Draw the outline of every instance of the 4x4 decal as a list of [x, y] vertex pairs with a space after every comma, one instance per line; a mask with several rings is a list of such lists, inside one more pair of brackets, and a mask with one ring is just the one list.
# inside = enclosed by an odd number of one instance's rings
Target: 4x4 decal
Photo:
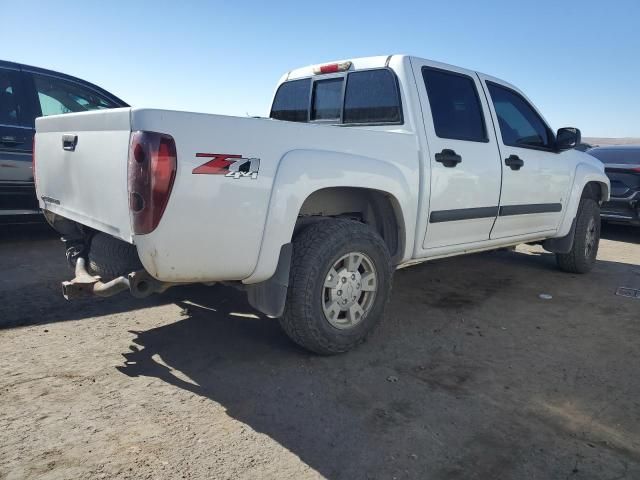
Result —
[[256, 179], [258, 175], [260, 164], [260, 158], [245, 158], [240, 155], [234, 154], [195, 153], [197, 158], [212, 158], [209, 161], [195, 168], [191, 173], [196, 174], [225, 175], [223, 176], [237, 179], [246, 177]]

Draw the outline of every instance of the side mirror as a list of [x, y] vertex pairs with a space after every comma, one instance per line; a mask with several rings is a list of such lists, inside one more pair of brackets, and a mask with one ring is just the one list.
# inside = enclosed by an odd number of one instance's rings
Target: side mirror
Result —
[[581, 133], [579, 129], [570, 127], [564, 127], [566, 128], [561, 128], [557, 131], [556, 140], [556, 147], [558, 151], [562, 151], [567, 150], [574, 148], [581, 143]]

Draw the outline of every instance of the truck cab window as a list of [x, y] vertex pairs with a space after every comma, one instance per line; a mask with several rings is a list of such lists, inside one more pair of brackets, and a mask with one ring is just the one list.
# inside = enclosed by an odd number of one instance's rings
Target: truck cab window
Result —
[[342, 77], [316, 81], [314, 86], [311, 115], [311, 120], [339, 120], [341, 115], [342, 105], [342, 92], [344, 79]]
[[56, 115], [65, 113], [114, 108], [119, 106], [100, 95], [91, 89], [80, 84], [55, 77], [46, 75], [33, 74], [36, 89], [41, 110], [42, 116]]
[[310, 86], [311, 79], [305, 79], [290, 81], [281, 84], [275, 96], [270, 115], [272, 119], [299, 122], [307, 122], [308, 118]]
[[270, 115], [273, 119], [298, 122], [323, 121], [335, 124], [402, 124], [402, 110], [398, 85], [395, 75], [388, 69], [375, 69], [351, 72], [345, 75], [326, 79], [318, 78], [308, 78], [288, 81], [281, 84], [276, 93]]
[[389, 70], [382, 69], [354, 72], [348, 75], [345, 95], [343, 123], [399, 123], [401, 119], [401, 109], [397, 85], [394, 76]]
[[521, 96], [510, 90], [493, 83], [487, 84], [498, 120], [502, 140], [505, 145], [519, 147], [552, 148], [553, 137], [545, 123], [535, 111]]
[[441, 138], [482, 142], [487, 142], [487, 136], [483, 113], [474, 80], [469, 76], [434, 68], [424, 67], [422, 73], [429, 100], [436, 135]]

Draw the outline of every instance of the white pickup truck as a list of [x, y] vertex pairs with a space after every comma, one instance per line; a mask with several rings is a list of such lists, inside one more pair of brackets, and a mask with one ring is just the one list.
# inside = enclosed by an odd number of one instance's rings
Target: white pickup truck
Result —
[[67, 299], [82, 294], [111, 295], [125, 289], [140, 297], [176, 284], [226, 282], [243, 287], [253, 307], [280, 320], [282, 327], [295, 342], [321, 355], [344, 352], [361, 342], [380, 320], [390, 295], [393, 269], [428, 260], [533, 242], [556, 254], [559, 267], [566, 271], [582, 273], [591, 269], [596, 259], [600, 230], [599, 205], [609, 198], [610, 185], [600, 161], [573, 148], [580, 140], [580, 130], [564, 127], [555, 134], [529, 100], [515, 86], [481, 73], [410, 56], [395, 55], [354, 59], [288, 71], [277, 85], [269, 120], [139, 108], [124, 108], [37, 118], [34, 163], [38, 199], [50, 224], [61, 232], [77, 276], [62, 286]]

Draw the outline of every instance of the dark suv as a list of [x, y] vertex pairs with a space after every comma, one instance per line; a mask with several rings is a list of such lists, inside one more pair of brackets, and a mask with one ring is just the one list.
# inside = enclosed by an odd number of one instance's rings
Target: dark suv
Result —
[[610, 180], [611, 186], [610, 201], [604, 204], [601, 209], [601, 217], [606, 220], [632, 224], [640, 227], [640, 146], [624, 145], [626, 146], [616, 146], [596, 147], [586, 151], [604, 163], [606, 173]]
[[98, 86], [71, 76], [43, 69], [0, 60], [0, 224], [40, 221], [41, 217], [36, 196], [32, 168], [32, 148], [34, 132], [34, 121], [35, 117], [90, 110], [123, 107], [128, 107], [126, 103]]

